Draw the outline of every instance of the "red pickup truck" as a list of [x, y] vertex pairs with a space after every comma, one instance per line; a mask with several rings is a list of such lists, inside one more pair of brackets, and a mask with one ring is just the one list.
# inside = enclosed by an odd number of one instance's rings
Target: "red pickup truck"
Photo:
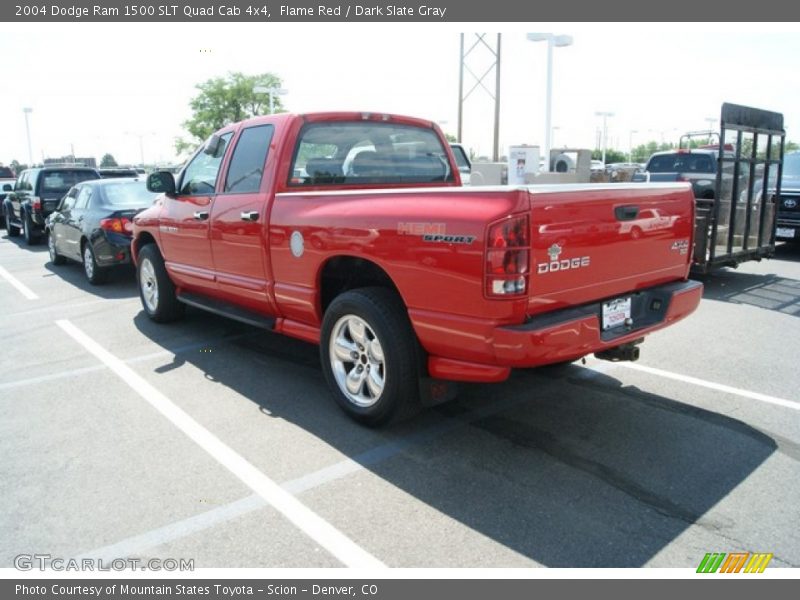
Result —
[[[591, 353], [613, 360], [636, 360], [643, 336], [691, 314], [701, 300], [702, 284], [689, 280], [695, 199], [688, 184], [571, 185], [463, 188], [449, 145], [435, 123], [412, 118], [372, 113], [326, 113], [259, 117], [222, 128], [190, 159], [176, 180], [170, 172], [152, 173], [147, 188], [161, 194], [153, 206], [135, 217], [133, 250], [143, 308], [150, 318], [161, 323], [179, 318], [186, 304], [319, 344], [323, 371], [336, 400], [347, 413], [364, 424], [379, 425], [416, 404], [440, 401], [449, 381], [498, 382], [508, 377], [510, 370], [574, 360]], [[664, 216], [666, 225], [632, 238], [623, 228], [650, 210]]]

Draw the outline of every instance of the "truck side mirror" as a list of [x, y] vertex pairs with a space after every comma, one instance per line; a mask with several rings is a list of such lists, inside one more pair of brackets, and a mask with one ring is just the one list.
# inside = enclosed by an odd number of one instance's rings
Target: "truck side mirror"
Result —
[[146, 187], [148, 191], [156, 193], [163, 193], [169, 195], [174, 195], [176, 191], [175, 179], [172, 173], [168, 171], [156, 171], [147, 176]]
[[214, 133], [205, 143], [203, 151], [206, 154], [216, 158], [221, 157], [225, 149], [225, 141], [221, 137]]

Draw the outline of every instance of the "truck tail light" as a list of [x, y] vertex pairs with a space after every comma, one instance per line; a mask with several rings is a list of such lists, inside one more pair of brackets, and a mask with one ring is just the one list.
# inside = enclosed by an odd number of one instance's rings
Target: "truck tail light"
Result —
[[41, 198], [35, 196], [31, 198], [31, 205], [33, 209], [37, 211], [41, 209], [42, 205]]
[[507, 297], [527, 294], [530, 262], [530, 223], [527, 215], [509, 217], [490, 225], [488, 229], [485, 256], [485, 290], [488, 297]]
[[106, 231], [117, 233], [130, 236], [133, 230], [133, 225], [132, 221], [126, 218], [107, 218], [100, 221], [100, 228]]

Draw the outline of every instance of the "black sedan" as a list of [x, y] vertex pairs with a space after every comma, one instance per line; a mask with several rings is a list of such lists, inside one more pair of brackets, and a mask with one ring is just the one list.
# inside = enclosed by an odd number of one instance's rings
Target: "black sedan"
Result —
[[110, 267], [131, 263], [130, 248], [133, 225], [132, 220], [137, 213], [150, 206], [157, 194], [146, 191], [144, 179], [102, 179], [83, 182], [76, 185], [63, 197], [58, 207], [47, 220], [48, 243], [51, 262], [56, 265], [64, 263], [67, 258], [83, 263], [86, 276], [90, 283], [97, 284], [104, 282]]

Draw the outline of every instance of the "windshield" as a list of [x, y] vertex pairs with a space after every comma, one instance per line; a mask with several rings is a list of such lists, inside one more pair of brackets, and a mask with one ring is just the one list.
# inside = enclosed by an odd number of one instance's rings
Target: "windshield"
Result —
[[783, 175], [789, 177], [800, 178], [800, 152], [785, 155], [784, 160]]
[[151, 204], [158, 194], [147, 191], [145, 181], [136, 181], [115, 183], [102, 186], [104, 202], [104, 204], [116, 207], [146, 207]]

